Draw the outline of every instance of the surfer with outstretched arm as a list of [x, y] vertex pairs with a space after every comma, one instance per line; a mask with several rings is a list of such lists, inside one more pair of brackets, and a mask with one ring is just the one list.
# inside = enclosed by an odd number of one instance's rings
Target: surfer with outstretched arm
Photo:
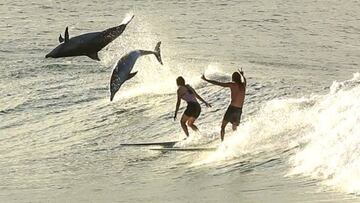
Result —
[[177, 96], [177, 100], [174, 118], [175, 121], [176, 119], [178, 110], [179, 110], [181, 99], [185, 100], [187, 103], [187, 107], [180, 120], [181, 126], [185, 133], [188, 138], [189, 134], [188, 130], [187, 125], [193, 129], [191, 130], [198, 131], [197, 127], [194, 123], [195, 121], [198, 117], [200, 115], [201, 109], [200, 105], [197, 100], [198, 99], [204, 103], [207, 107], [211, 107], [212, 106], [197, 94], [197, 93], [190, 85], [186, 84], [184, 78], [180, 76], [176, 79], [177, 87], [178, 85]]
[[242, 70], [238, 72], [234, 72], [232, 75], [232, 82], [223, 83], [223, 82], [216, 81], [207, 79], [203, 74], [201, 78], [207, 82], [216, 85], [223, 87], [227, 87], [230, 88], [231, 92], [231, 102], [223, 118], [221, 126], [221, 141], [225, 140], [224, 139], [225, 132], [225, 128], [228, 123], [232, 123], [232, 127], [233, 131], [235, 131], [240, 123], [240, 120], [242, 112], [242, 108], [244, 103], [246, 87], [246, 79], [244, 75], [244, 72]]

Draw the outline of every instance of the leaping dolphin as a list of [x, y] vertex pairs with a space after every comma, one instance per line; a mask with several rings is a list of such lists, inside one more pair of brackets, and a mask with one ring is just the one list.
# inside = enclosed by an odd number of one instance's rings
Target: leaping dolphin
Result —
[[144, 55], [154, 54], [161, 65], [163, 64], [162, 61], [160, 52], [160, 48], [161, 42], [158, 42], [154, 50], [155, 51], [141, 50], [136, 50], [132, 51], [121, 57], [121, 58], [117, 63], [116, 67], [113, 70], [110, 81], [110, 91], [111, 95], [110, 97], [110, 101], [112, 101], [116, 93], [120, 88], [123, 83], [128, 80], [135, 76], [137, 73], [137, 71], [132, 73], [131, 72], [135, 63], [138, 58]]
[[83, 34], [69, 39], [68, 27], [66, 27], [65, 32], [65, 38], [63, 38], [60, 33], [59, 40], [60, 44], [48, 54], [44, 57], [58, 58], [62, 57], [83, 56], [87, 56], [92, 59], [100, 61], [98, 56], [98, 52], [115, 39], [122, 34], [128, 24], [133, 18], [133, 15], [125, 18], [122, 23], [118, 26], [110, 28], [100, 32], [95, 32]]

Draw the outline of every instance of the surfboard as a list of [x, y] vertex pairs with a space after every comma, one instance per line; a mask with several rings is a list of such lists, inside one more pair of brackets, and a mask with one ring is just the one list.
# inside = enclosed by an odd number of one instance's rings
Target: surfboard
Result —
[[152, 148], [149, 150], [161, 151], [165, 152], [166, 151], [181, 151], [185, 152], [188, 151], [186, 152], [202, 151], [216, 151], [217, 149], [218, 148], [204, 147], [183, 147], [185, 148], [177, 147], [174, 147], [170, 148]]
[[124, 143], [119, 145], [124, 146], [131, 146], [135, 147], [148, 146], [156, 146], [154, 145], [162, 146], [168, 148], [170, 148], [174, 146], [178, 141], [169, 141], [165, 142], [156, 142], [140, 143]]

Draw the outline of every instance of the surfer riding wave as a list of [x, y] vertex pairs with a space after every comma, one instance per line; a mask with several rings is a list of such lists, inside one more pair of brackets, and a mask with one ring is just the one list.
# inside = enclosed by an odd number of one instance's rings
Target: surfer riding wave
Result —
[[177, 87], [178, 85], [177, 96], [177, 100], [174, 118], [175, 121], [176, 119], [178, 110], [179, 110], [181, 99], [187, 102], [187, 107], [182, 116], [181, 121], [180, 119], [181, 126], [183, 130], [187, 137], [189, 137], [189, 134], [187, 126], [189, 126], [192, 130], [197, 131], [198, 131], [198, 127], [194, 124], [195, 121], [199, 116], [201, 112], [201, 107], [197, 100], [198, 99], [204, 103], [207, 107], [211, 107], [211, 105], [205, 101], [202, 97], [200, 97], [197, 93], [190, 85], [186, 84], [184, 78], [180, 76], [176, 79]]

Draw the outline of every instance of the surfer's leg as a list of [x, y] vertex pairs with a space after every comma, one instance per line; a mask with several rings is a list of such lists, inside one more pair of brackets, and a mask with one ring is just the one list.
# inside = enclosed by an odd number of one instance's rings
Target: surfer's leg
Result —
[[236, 112], [233, 112], [231, 121], [232, 125], [233, 132], [234, 131], [236, 131], [238, 126], [239, 126], [242, 112], [242, 111], [241, 107], [239, 110], [238, 108]]
[[184, 114], [183, 115], [180, 121], [181, 125], [181, 126], [187, 137], [189, 136], [188, 128], [187, 127], [186, 122], [188, 121], [189, 117]]
[[228, 121], [224, 120], [222, 121], [221, 130], [221, 141], [225, 140], [224, 139], [225, 132], [225, 128], [228, 123]]
[[237, 126], [239, 125], [233, 124], [232, 125], [232, 130], [235, 131], [237, 130]]
[[196, 131], [200, 131], [199, 130], [195, 124], [194, 123], [196, 119], [197, 118], [191, 117], [188, 119], [188, 123], [187, 121], [188, 125], [192, 128], [192, 130]]

